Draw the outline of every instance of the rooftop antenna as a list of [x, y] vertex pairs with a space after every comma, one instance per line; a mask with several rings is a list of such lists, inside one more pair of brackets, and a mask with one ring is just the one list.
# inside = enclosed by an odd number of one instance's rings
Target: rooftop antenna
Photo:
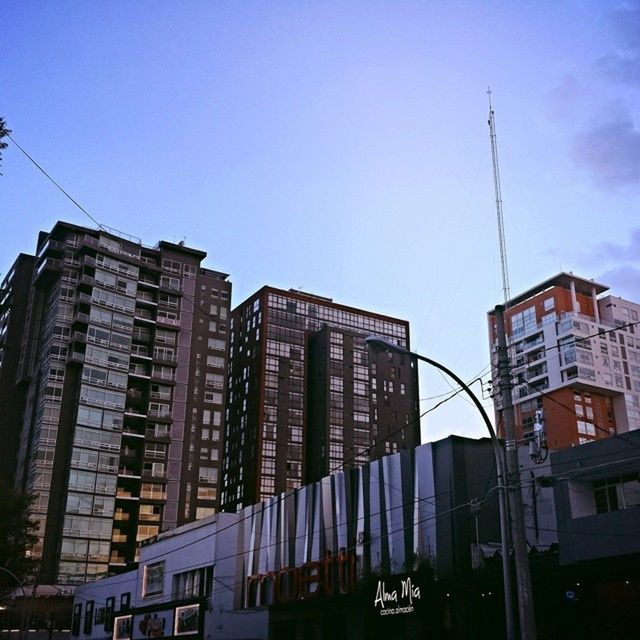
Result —
[[503, 290], [505, 306], [507, 305], [510, 295], [510, 291], [507, 262], [506, 245], [502, 207], [502, 201], [498, 157], [497, 142], [495, 124], [495, 117], [491, 99], [491, 90], [489, 87], [487, 93], [489, 97], [489, 118], [488, 122], [490, 130], [490, 139], [491, 143], [494, 184], [498, 230], [499, 247], [500, 253]]

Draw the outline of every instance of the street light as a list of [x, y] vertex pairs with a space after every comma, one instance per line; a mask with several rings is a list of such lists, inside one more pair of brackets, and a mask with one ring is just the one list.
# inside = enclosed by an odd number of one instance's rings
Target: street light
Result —
[[500, 519], [503, 584], [507, 640], [515, 640], [515, 629], [514, 612], [512, 598], [509, 547], [509, 529], [507, 505], [507, 488], [502, 451], [492, 424], [481, 402], [465, 382], [445, 366], [436, 361], [409, 350], [384, 338], [373, 335], [364, 339], [365, 344], [374, 351], [380, 351], [393, 352], [408, 356], [431, 365], [448, 375], [465, 391], [480, 413], [489, 432], [496, 464]]

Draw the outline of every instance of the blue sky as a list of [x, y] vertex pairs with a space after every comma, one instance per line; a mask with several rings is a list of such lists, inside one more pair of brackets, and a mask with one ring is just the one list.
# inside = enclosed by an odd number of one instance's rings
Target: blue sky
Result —
[[[0, 110], [18, 142], [98, 220], [154, 244], [159, 239], [180, 240], [208, 251], [207, 266], [231, 273], [236, 304], [264, 284], [315, 292], [341, 302], [410, 320], [415, 350], [440, 360], [468, 380], [487, 368], [486, 312], [502, 299], [487, 117], [487, 86], [491, 85], [496, 114], [511, 288], [515, 294], [563, 269], [609, 284], [615, 294], [640, 299], [640, 122], [640, 3], [607, 2], [347, 2], [28, 2], [9, 0], [3, 3], [3, 36], [0, 46]], [[4, 152], [0, 182], [0, 272], [5, 273], [18, 252], [33, 252], [37, 233], [60, 219], [91, 225], [12, 145]], [[475, 410], [459, 397], [430, 414], [423, 424], [424, 442], [453, 433], [476, 436], [486, 435]], [[438, 374], [421, 368], [421, 396], [428, 399], [450, 389]], [[424, 400], [423, 411], [438, 400]]]

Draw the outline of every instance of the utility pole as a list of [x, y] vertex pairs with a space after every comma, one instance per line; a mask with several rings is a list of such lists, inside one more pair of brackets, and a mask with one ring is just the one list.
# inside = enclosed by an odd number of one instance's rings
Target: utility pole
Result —
[[511, 530], [514, 555], [520, 625], [520, 636], [522, 640], [535, 640], [537, 636], [531, 579], [524, 523], [520, 475], [515, 436], [515, 417], [513, 405], [510, 364], [506, 339], [504, 315], [505, 305], [499, 305], [495, 308], [498, 360], [497, 364], [502, 404], [502, 420], [505, 445], [506, 470], [509, 501], [509, 510], [511, 517]]

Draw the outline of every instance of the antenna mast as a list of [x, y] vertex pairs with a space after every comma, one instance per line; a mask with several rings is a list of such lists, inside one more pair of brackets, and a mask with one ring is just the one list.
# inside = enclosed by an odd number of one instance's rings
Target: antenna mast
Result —
[[487, 92], [489, 99], [489, 118], [488, 122], [490, 130], [490, 138], [491, 144], [495, 194], [499, 244], [504, 300], [505, 306], [510, 298], [510, 290], [507, 263], [506, 245], [502, 207], [502, 202], [498, 156], [496, 132], [495, 127], [495, 118], [491, 100], [491, 89], [489, 88]]

